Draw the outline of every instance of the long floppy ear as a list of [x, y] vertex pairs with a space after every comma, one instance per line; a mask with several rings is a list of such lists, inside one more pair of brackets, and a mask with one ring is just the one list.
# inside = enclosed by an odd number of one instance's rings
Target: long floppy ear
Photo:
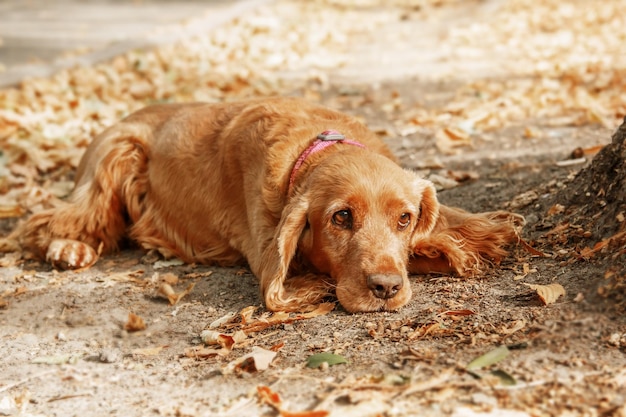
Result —
[[262, 294], [267, 308], [274, 311], [297, 309], [301, 303], [289, 296], [285, 288], [285, 283], [289, 270], [290, 263], [295, 255], [299, 239], [307, 223], [307, 217], [309, 206], [308, 193], [296, 195], [283, 209], [282, 215], [272, 240], [263, 252], [262, 264], [259, 277]]
[[421, 238], [426, 236], [432, 232], [439, 218], [439, 210], [440, 204], [437, 199], [436, 194], [436, 190], [433, 184], [429, 181], [418, 177], [415, 173], [408, 171], [411, 175], [415, 177], [413, 181], [413, 189], [416, 196], [416, 204], [419, 200], [419, 214], [418, 223], [413, 233], [413, 240]]

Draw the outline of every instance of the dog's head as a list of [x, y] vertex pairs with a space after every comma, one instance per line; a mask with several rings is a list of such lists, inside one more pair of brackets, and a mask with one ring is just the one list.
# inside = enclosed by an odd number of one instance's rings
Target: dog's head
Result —
[[[337, 299], [348, 312], [396, 310], [410, 301], [411, 291], [407, 276], [407, 263], [412, 250], [411, 242], [418, 236], [428, 234], [436, 223], [439, 206], [432, 184], [413, 173], [403, 169], [387, 158], [365, 150], [351, 148], [349, 152], [336, 152], [323, 159], [304, 179], [283, 216], [278, 237], [279, 251], [283, 256], [293, 256], [296, 248], [310, 265], [320, 273], [330, 276], [335, 286]], [[292, 260], [283, 258], [283, 263]]]

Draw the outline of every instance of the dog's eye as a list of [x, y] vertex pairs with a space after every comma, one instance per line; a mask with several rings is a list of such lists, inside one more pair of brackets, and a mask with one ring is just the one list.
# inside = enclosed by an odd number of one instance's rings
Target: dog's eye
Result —
[[332, 217], [332, 223], [340, 227], [347, 229], [352, 229], [352, 214], [350, 210], [341, 210], [334, 213]]
[[411, 221], [411, 215], [408, 213], [403, 213], [400, 217], [397, 224], [398, 230], [402, 231], [406, 229], [409, 225]]

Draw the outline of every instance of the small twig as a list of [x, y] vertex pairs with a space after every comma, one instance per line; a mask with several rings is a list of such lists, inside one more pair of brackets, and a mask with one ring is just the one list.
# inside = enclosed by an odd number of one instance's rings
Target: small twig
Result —
[[48, 400], [47, 402], [52, 402], [69, 399], [79, 397], [89, 396], [93, 396], [93, 394], [89, 393], [84, 393], [82, 394], [71, 394], [62, 396], [54, 397]]

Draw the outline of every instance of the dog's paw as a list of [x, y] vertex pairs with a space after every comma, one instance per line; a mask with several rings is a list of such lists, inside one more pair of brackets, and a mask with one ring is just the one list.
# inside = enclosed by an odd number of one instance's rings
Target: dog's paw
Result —
[[98, 259], [98, 255], [92, 247], [80, 241], [65, 239], [55, 239], [49, 244], [45, 259], [55, 267], [62, 269], [80, 269], [89, 267], [95, 263]]

